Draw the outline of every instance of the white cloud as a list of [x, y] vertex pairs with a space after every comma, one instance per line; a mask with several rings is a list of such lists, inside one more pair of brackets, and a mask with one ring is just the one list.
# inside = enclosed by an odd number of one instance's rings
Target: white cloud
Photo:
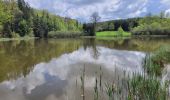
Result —
[[162, 3], [166, 5], [169, 5], [170, 7], [170, 0], [161, 0], [161, 4]]
[[170, 0], [161, 0], [161, 3], [165, 6], [166, 6], [165, 14], [170, 13]]
[[[154, 6], [153, 4], [149, 4], [150, 1], [149, 0], [73, 0], [75, 1], [67, 0], [26, 0], [31, 6], [36, 8], [43, 9], [48, 9], [49, 11], [61, 16], [64, 16], [73, 18], [78, 19], [82, 21], [89, 21], [90, 18], [89, 18], [92, 13], [94, 12], [98, 12], [102, 18], [101, 21], [106, 20], [121, 18], [135, 17], [140, 16], [146, 15], [148, 8], [156, 9], [160, 10], [159, 7]], [[170, 1], [168, 0], [161, 0], [159, 4], [165, 8], [164, 6], [170, 5]], [[155, 1], [151, 0], [153, 2]]]

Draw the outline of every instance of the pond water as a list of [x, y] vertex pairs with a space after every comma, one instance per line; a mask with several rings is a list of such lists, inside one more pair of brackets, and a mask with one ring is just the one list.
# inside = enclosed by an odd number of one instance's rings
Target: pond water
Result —
[[32, 40], [12, 41], [0, 42], [0, 100], [94, 100], [95, 91], [95, 87], [100, 88], [98, 93], [100, 97], [100, 100], [104, 100], [108, 99], [105, 90], [105, 84], [111, 82], [119, 84], [119, 78], [124, 77], [130, 77], [134, 74], [132, 73], [141, 74], [145, 73], [142, 67], [142, 63], [146, 53], [154, 51], [164, 45], [170, 44], [170, 39], [166, 38], [141, 38], [119, 39], [104, 39], [84, 38], [79, 39], [64, 39]]

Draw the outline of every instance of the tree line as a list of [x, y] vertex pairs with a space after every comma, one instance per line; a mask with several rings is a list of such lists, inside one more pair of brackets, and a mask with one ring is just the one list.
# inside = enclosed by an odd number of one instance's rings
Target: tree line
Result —
[[35, 37], [48, 37], [48, 33], [52, 31], [81, 31], [81, 29], [82, 25], [76, 20], [70, 18], [66, 18], [54, 15], [45, 10], [37, 10], [30, 7], [28, 3], [23, 0], [0, 0], [0, 37], [6, 37], [11, 38], [28, 36]]
[[118, 31], [120, 27], [121, 28], [125, 31], [131, 32], [134, 35], [170, 35], [170, 18], [169, 13], [161, 12], [160, 15], [153, 15], [150, 13], [145, 16], [146, 17], [130, 18], [126, 19], [114, 20], [102, 22], [97, 22], [95, 30], [94, 27], [94, 22], [92, 21], [91, 23], [83, 24], [83, 29], [86, 34], [94, 35], [95, 31], [99, 32], [102, 31]]

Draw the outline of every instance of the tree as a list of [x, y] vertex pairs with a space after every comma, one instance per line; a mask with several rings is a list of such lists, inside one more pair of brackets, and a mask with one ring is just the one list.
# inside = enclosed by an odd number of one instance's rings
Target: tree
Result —
[[26, 20], [22, 20], [21, 22], [20, 20], [18, 27], [19, 25], [18, 29], [19, 28], [18, 32], [20, 35], [22, 37], [29, 34], [29, 28], [27, 24]]
[[161, 11], [160, 16], [161, 19], [165, 18], [165, 11]]
[[5, 5], [3, 1], [0, 0], [0, 24], [4, 24], [11, 21], [11, 20], [13, 16], [10, 11], [9, 9], [10, 8], [6, 6], [8, 5]]
[[33, 26], [34, 36], [37, 37], [41, 37], [41, 38], [49, 36], [48, 35], [49, 30], [48, 25], [46, 19], [45, 20], [44, 16], [39, 17], [37, 14], [34, 18], [34, 19], [33, 23], [34, 22]]
[[[94, 32], [96, 32], [97, 23], [100, 19], [101, 18], [98, 13], [99, 12], [94, 12], [91, 16], [91, 20], [93, 24]], [[95, 33], [94, 34], [95, 36]]]
[[116, 33], [118, 33], [117, 36], [123, 36], [124, 31], [121, 26], [118, 28], [118, 32]]
[[7, 37], [12, 38], [12, 36], [11, 32], [12, 34], [11, 30], [10, 23], [8, 22], [4, 24], [3, 33], [3, 37]]
[[109, 22], [108, 25], [108, 29], [109, 31], [114, 30], [114, 26], [115, 27], [113, 22]]
[[28, 3], [27, 3], [23, 0], [18, 0], [18, 3], [17, 1], [19, 9], [23, 12], [24, 16], [22, 17], [26, 20], [29, 20], [32, 14], [32, 11]]
[[24, 1], [26, 0], [0, 0], [0, 35], [6, 37], [12, 37], [14, 32], [18, 37], [18, 35], [23, 36], [27, 35], [32, 36], [34, 31], [34, 35], [37, 37], [47, 37], [49, 31], [80, 31], [81, 29], [81, 24], [80, 24], [73, 19], [67, 18], [65, 19], [62, 17], [51, 14], [47, 11], [42, 10], [38, 10], [31, 8], [27, 2]]

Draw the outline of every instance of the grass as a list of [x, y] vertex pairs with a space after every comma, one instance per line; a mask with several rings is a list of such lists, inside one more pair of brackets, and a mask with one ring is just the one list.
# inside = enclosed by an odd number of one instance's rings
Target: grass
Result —
[[137, 76], [139, 75], [135, 76], [132, 79], [128, 80], [128, 100], [166, 100], [168, 97], [168, 91], [167, 93], [169, 86], [168, 82], [166, 82], [163, 84], [161, 84], [160, 80], [159, 80], [156, 78], [152, 77], [148, 77], [146, 78], [142, 76]]
[[131, 33], [127, 32], [111, 31], [104, 31], [102, 32], [97, 32], [96, 35], [98, 37], [127, 37], [131, 36]]
[[158, 50], [152, 54], [148, 54], [145, 59], [144, 61], [144, 65], [145, 71], [147, 71], [148, 74], [154, 76], [160, 76], [162, 74], [162, 70], [165, 66], [165, 64], [169, 64], [170, 62], [170, 47], [168, 46], [164, 47], [162, 47]]
[[[151, 60], [153, 64], [149, 64], [153, 67], [144, 66], [152, 73], [148, 75], [147, 76], [144, 72], [142, 75], [135, 73], [134, 72], [132, 77], [128, 75], [129, 76], [126, 76], [126, 72], [124, 72], [124, 77], [116, 76], [115, 75], [115, 79], [111, 82], [103, 81], [102, 79], [103, 75], [102, 69], [100, 66], [100, 70], [99, 73], [100, 73], [99, 77], [96, 76], [95, 80], [94, 89], [94, 100], [101, 100], [102, 98], [103, 92], [107, 97], [108, 98], [104, 100], [168, 100], [169, 96], [169, 91], [170, 81], [161, 82], [161, 78], [157, 77], [158, 72], [161, 76], [161, 68], [163, 67], [158, 64], [160, 63], [155, 63], [154, 61], [158, 62], [161, 61], [165, 63], [169, 63], [170, 61], [170, 49], [167, 45], [166, 47], [162, 47], [157, 51], [156, 51], [150, 56], [149, 60], [147, 59], [145, 59], [145, 63], [146, 62], [152, 63], [150, 62]], [[85, 65], [81, 77], [81, 95], [83, 99], [84, 100], [85, 86], [84, 88], [85, 82]], [[99, 86], [104, 89], [104, 90], [99, 89]], [[101, 85], [102, 81], [105, 83], [105, 84]], [[96, 74], [97, 75], [97, 71]], [[116, 79], [116, 83], [115, 81]]]
[[[99, 72], [100, 74], [99, 79], [97, 76], [95, 80], [94, 91], [94, 100], [102, 100], [102, 94], [104, 93], [107, 98], [109, 98], [104, 100], [169, 100], [169, 91], [170, 81], [168, 81], [162, 82], [158, 75], [161, 75], [162, 69], [162, 61], [164, 64], [168, 63], [166, 64], [170, 63], [170, 47], [168, 46], [164, 47], [162, 47], [158, 50], [156, 51], [145, 59], [144, 63], [150, 66], [144, 66], [148, 71], [149, 72], [147, 76], [144, 72], [142, 75], [140, 75], [135, 73], [134, 72], [132, 77], [128, 76], [126, 76], [125, 77], [126, 73], [125, 71], [124, 73], [124, 77], [115, 76], [115, 80], [112, 82], [103, 81], [102, 79], [103, 75], [102, 69], [100, 66], [100, 70]], [[82, 73], [83, 73], [81, 77], [81, 84], [82, 82], [81, 88], [82, 92], [82, 96], [84, 96], [85, 90], [84, 84], [86, 80], [84, 79], [85, 75], [85, 65]], [[104, 90], [100, 90], [99, 87], [104, 88]], [[102, 81], [106, 84], [105, 85], [103, 84], [102, 86]], [[115, 81], [116, 79], [116, 82], [113, 82]]]
[[[147, 71], [148, 71], [148, 75], [147, 75], [143, 73], [142, 75], [136, 74], [134, 72], [133, 77], [129, 77], [119, 78], [119, 75], [115, 77], [118, 77], [118, 83], [106, 82], [104, 91], [108, 98], [107, 100], [168, 100], [169, 96], [169, 91], [170, 81], [161, 82], [161, 78], [158, 77], [163, 73], [161, 73], [164, 66], [162, 65], [170, 63], [170, 47], [168, 46], [165, 47], [162, 47], [158, 50], [156, 51], [152, 54], [146, 57], [148, 59], [143, 59], [146, 61], [144, 61], [146, 65], [144, 66]], [[99, 83], [96, 77], [95, 87], [94, 88], [94, 93], [95, 95], [94, 100], [99, 100], [100, 98], [100, 93], [98, 89]], [[100, 69], [100, 73], [102, 73], [102, 71], [101, 66]], [[100, 75], [101, 78], [103, 74]], [[125, 72], [124, 74], [126, 74]]]
[[142, 76], [135, 74], [134, 75], [132, 78], [128, 77], [127, 77], [124, 79], [119, 79], [120, 83], [116, 84], [112, 83], [109, 84], [108, 82], [105, 86], [106, 87], [106, 91], [105, 91], [109, 99], [107, 100], [115, 100], [115, 98], [117, 98], [116, 100], [167, 100], [167, 98], [169, 98], [168, 92], [169, 93], [168, 89], [169, 87], [169, 82], [167, 81], [163, 83], [156, 77], [151, 76], [145, 77], [147, 76]]

